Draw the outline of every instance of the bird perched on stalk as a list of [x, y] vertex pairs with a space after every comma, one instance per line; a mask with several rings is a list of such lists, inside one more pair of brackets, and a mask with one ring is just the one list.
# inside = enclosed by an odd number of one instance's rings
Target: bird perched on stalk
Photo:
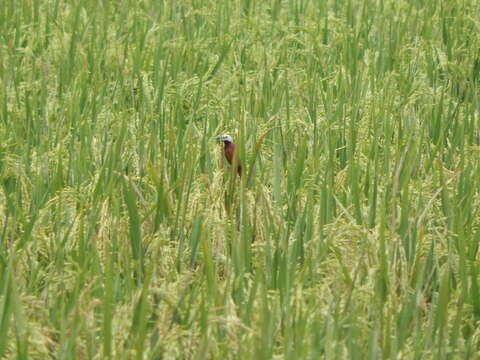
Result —
[[224, 144], [224, 153], [227, 160], [229, 164], [237, 165], [237, 172], [240, 177], [242, 176], [242, 167], [240, 161], [238, 157], [237, 148], [233, 141], [232, 137], [229, 135], [225, 134], [218, 137], [218, 140], [223, 142]]

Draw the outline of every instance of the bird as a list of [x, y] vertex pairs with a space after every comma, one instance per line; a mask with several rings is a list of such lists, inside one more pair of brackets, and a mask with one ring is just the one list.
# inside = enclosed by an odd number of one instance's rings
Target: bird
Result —
[[218, 140], [223, 142], [224, 144], [224, 153], [227, 160], [229, 164], [231, 164], [235, 163], [237, 166], [237, 172], [240, 177], [242, 176], [242, 168], [240, 160], [238, 159], [237, 148], [233, 141], [232, 137], [227, 134], [225, 134], [218, 137]]

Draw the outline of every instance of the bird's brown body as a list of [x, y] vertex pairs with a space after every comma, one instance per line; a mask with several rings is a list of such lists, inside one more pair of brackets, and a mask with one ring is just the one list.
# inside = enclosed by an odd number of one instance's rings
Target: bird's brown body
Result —
[[238, 174], [241, 178], [242, 174], [242, 168], [239, 158], [238, 160], [238, 155], [236, 151], [237, 150], [236, 145], [232, 142], [224, 141], [224, 150], [225, 156], [229, 164], [233, 164], [235, 160], [236, 161]]

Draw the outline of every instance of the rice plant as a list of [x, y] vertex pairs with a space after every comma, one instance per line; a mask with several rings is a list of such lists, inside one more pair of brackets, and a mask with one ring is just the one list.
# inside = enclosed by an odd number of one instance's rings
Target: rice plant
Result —
[[[473, 0], [414, 1], [400, 0], [292, 0], [186, 1], [3, 0], [0, 9], [0, 357], [10, 359], [473, 359], [480, 357], [480, 45], [480, 2]], [[231, 134], [242, 164], [241, 178], [225, 159], [217, 135]]]

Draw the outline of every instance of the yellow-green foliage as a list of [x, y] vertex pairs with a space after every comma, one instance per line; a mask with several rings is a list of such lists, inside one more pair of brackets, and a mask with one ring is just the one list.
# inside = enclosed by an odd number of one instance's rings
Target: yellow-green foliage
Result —
[[[2, 0], [0, 8], [0, 358], [17, 359], [471, 359], [480, 358], [480, 271], [478, 250], [480, 234], [480, 2], [473, 0], [418, 1], [396, 0], [185, 0], [104, 1], [86, 0]], [[216, 136], [229, 132], [237, 144], [244, 171], [241, 180], [226, 163]]]

